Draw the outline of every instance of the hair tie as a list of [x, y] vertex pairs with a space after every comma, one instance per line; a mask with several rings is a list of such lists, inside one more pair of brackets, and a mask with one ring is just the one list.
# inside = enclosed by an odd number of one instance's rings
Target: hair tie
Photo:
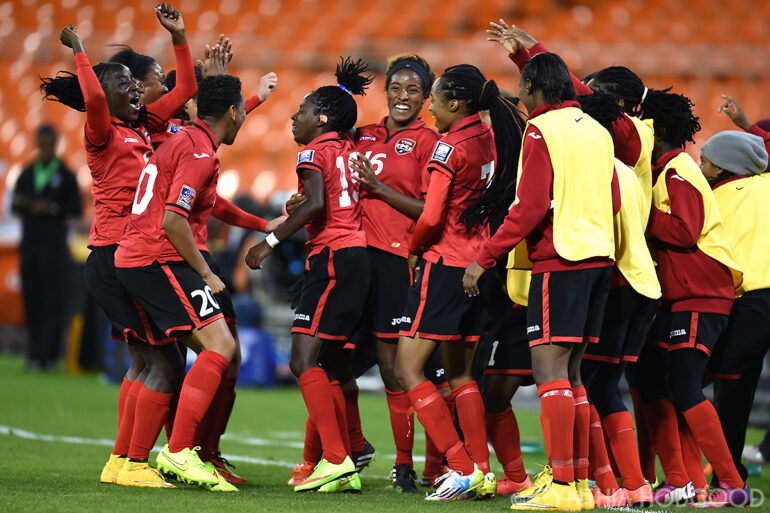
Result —
[[352, 92], [347, 88], [341, 84], [337, 84], [337, 88], [338, 87], [352, 96]]
[[644, 87], [644, 91], [640, 101], [640, 105], [641, 104], [644, 102], [649, 90], [647, 87]]

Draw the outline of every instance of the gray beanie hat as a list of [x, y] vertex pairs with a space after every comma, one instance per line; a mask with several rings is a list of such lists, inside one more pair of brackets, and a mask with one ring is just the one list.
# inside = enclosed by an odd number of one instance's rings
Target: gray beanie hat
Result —
[[768, 166], [768, 154], [763, 139], [755, 135], [738, 131], [723, 131], [711, 137], [701, 148], [701, 153], [716, 166], [729, 172], [743, 176], [762, 173]]

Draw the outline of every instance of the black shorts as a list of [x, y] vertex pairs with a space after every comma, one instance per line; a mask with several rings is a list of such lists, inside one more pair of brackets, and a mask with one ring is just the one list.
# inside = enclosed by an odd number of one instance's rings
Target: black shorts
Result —
[[499, 320], [495, 322], [489, 333], [493, 334], [491, 351], [484, 374], [498, 374], [532, 376], [532, 369], [530, 351], [527, 334], [527, 313], [526, 308], [514, 308], [510, 302], [504, 312], [500, 314]]
[[685, 311], [681, 312], [671, 312], [668, 339], [668, 352], [684, 349], [694, 349], [699, 350], [710, 356], [718, 341], [727, 327], [729, 315], [720, 314]]
[[130, 293], [147, 312], [153, 323], [164, 333], [169, 336], [180, 334], [201, 328], [224, 317], [217, 296], [213, 295], [210, 288], [193, 268], [183, 261], [170, 261], [162, 263], [157, 261], [149, 266], [116, 269], [118, 278]]
[[222, 276], [220, 267], [218, 263], [208, 251], [200, 251], [212, 272], [218, 276], [225, 284], [225, 289], [220, 293], [216, 295], [216, 300], [220, 307], [225, 319], [228, 324], [237, 324], [237, 320], [235, 310], [232, 302], [231, 287], [230, 280]]
[[393, 342], [397, 342], [409, 288], [412, 281], [412, 273], [405, 258], [369, 246], [368, 251], [371, 256], [372, 268], [372, 279], [369, 302], [370, 322], [370, 329], [375, 336], [382, 339], [393, 339]]
[[327, 340], [347, 341], [361, 324], [365, 311], [371, 279], [370, 257], [366, 248], [360, 247], [346, 248], [334, 251], [327, 247], [317, 254], [310, 258], [310, 266], [303, 279], [301, 294], [297, 307], [291, 332], [315, 336]]
[[624, 361], [636, 362], [638, 358], [657, 311], [657, 302], [638, 293], [629, 285], [612, 289], [609, 293], [600, 337], [598, 343], [588, 345], [584, 355], [584, 359], [613, 363]]
[[719, 379], [739, 379], [746, 368], [754, 362], [764, 359], [765, 354], [770, 346], [770, 323], [768, 319], [770, 312], [770, 289], [762, 289], [748, 292], [734, 301], [726, 330], [717, 344], [709, 361], [709, 370]]
[[442, 265], [441, 258], [437, 264], [422, 260], [420, 265], [423, 270], [415, 284], [409, 288], [406, 306], [401, 322], [400, 336], [417, 337], [437, 341], [457, 341], [478, 342], [485, 331], [486, 318], [481, 299], [477, 297], [470, 298], [465, 292], [462, 283], [465, 268]]
[[170, 342], [164, 334], [152, 325], [146, 312], [131, 296], [127, 290], [118, 279], [114, 262], [114, 255], [118, 245], [94, 246], [87, 259], [85, 277], [87, 287], [105, 313], [112, 326], [112, 339], [128, 341], [129, 335], [142, 341], [155, 344]]
[[530, 347], [546, 343], [568, 343], [597, 342], [600, 336], [612, 273], [612, 267], [582, 269], [532, 274], [527, 313], [527, 333]]

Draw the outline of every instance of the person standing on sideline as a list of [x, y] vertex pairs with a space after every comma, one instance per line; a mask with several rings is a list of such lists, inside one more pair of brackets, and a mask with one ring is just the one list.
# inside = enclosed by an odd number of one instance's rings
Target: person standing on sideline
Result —
[[38, 157], [19, 176], [13, 193], [12, 210], [22, 218], [22, 234], [19, 250], [22, 287], [28, 340], [27, 347], [27, 366], [29, 370], [53, 370], [59, 357], [65, 321], [65, 294], [70, 258], [67, 242], [66, 220], [81, 216], [81, 200], [75, 176], [54, 153], [58, 134], [52, 125], [43, 125], [37, 130]]

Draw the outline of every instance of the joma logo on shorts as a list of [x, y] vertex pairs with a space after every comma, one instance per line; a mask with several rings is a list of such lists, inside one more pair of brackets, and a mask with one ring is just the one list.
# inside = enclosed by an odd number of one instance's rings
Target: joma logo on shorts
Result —
[[687, 335], [687, 333], [685, 329], [677, 329], [679, 330], [675, 330], [671, 331], [669, 336], [672, 337], [678, 336]]
[[410, 323], [412, 322], [411, 317], [403, 316], [399, 318], [393, 318], [392, 321], [392, 325], [394, 326], [398, 325], [402, 323]]
[[536, 325], [532, 326], [528, 326], [527, 329], [527, 334], [537, 331], [540, 331], [541, 329], [539, 325]]
[[306, 314], [305, 314], [297, 313], [299, 314], [295, 314], [294, 319], [295, 320], [308, 321], [309, 323], [310, 319], [310, 316]]

